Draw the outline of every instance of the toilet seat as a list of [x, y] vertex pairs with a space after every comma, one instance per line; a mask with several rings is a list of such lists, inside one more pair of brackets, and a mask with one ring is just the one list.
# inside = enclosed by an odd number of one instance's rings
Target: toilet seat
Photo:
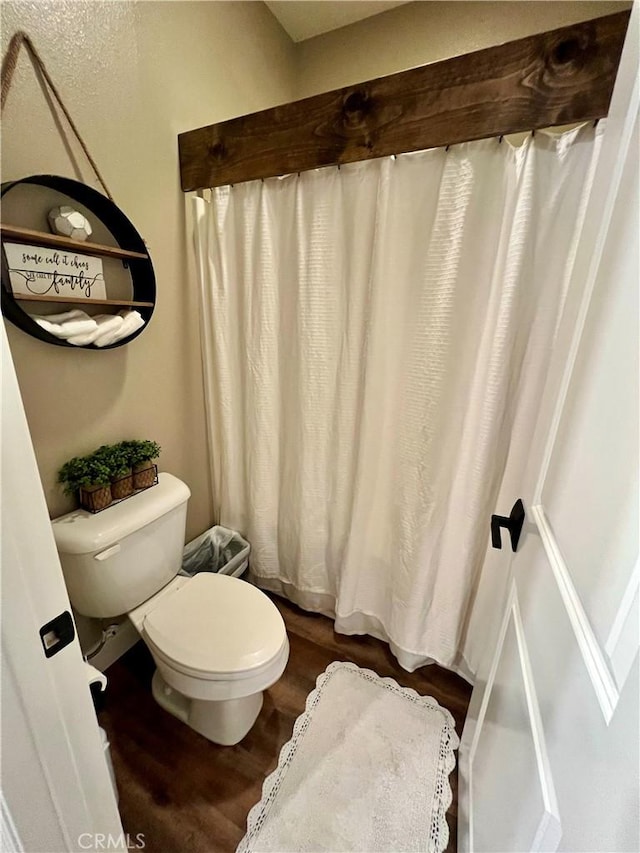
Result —
[[255, 678], [273, 669], [274, 664], [288, 657], [288, 643], [285, 626], [279, 611], [265, 594], [250, 584], [236, 578], [210, 573], [199, 573], [173, 593], [163, 597], [145, 617], [142, 626], [144, 636], [154, 654], [169, 668], [188, 677], [208, 681], [234, 681]]

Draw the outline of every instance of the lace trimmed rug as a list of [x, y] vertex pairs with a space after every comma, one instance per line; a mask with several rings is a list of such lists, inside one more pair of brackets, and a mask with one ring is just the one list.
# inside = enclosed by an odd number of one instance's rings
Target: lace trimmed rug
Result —
[[237, 849], [237, 853], [296, 853], [326, 851], [334, 853], [420, 851], [439, 853], [446, 848], [449, 835], [445, 814], [453, 798], [448, 778], [455, 765], [454, 751], [459, 744], [451, 714], [432, 699], [351, 663], [335, 662], [326, 669], [307, 698], [305, 712], [297, 719], [291, 740], [282, 747], [277, 768], [264, 782], [261, 801], [249, 812], [246, 834]]

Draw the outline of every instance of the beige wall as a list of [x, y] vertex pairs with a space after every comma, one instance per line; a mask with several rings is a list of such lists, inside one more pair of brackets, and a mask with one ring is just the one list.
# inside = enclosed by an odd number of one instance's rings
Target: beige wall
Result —
[[368, 19], [307, 40], [297, 46], [297, 75], [296, 98], [300, 98], [469, 52], [553, 28], [612, 13], [630, 7], [630, 2], [609, 2], [605, 0], [531, 0], [495, 2], [440, 2], [436, 0], [422, 0], [389, 11]]
[[[163, 448], [160, 465], [185, 480], [192, 490], [188, 522], [189, 538], [207, 528], [212, 521], [195, 287], [187, 274], [187, 247], [184, 218], [185, 200], [179, 185], [176, 135], [180, 131], [292, 99], [293, 46], [263, 3], [151, 2], [54, 2], [6, 3], [2, 4], [2, 49], [16, 29], [25, 29], [32, 37], [79, 126], [115, 198], [147, 242], [156, 271], [158, 290], [157, 308], [148, 330], [130, 345], [111, 351], [70, 350], [43, 343], [6, 324], [50, 513], [55, 516], [71, 507], [55, 482], [56, 470], [68, 457], [128, 436], [155, 438]], [[98, 185], [80, 153], [81, 173], [75, 171], [25, 54], [22, 55], [3, 119], [2, 181], [44, 172], [65, 175]]]

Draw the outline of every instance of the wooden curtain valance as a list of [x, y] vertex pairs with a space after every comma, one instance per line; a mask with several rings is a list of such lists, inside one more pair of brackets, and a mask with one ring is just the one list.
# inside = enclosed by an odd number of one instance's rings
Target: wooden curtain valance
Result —
[[182, 189], [188, 191], [234, 183], [517, 132], [601, 118], [607, 114], [630, 13], [625, 11], [536, 35], [268, 109], [180, 134], [178, 138]]

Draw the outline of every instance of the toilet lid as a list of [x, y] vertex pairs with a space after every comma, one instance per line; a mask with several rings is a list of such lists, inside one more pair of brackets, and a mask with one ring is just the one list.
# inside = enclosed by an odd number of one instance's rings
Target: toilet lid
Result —
[[166, 597], [144, 620], [144, 633], [160, 652], [179, 666], [204, 673], [236, 673], [256, 668], [267, 663], [279, 653], [286, 638], [285, 626], [279, 611], [264, 593], [245, 581], [219, 574], [199, 573], [176, 592]]

